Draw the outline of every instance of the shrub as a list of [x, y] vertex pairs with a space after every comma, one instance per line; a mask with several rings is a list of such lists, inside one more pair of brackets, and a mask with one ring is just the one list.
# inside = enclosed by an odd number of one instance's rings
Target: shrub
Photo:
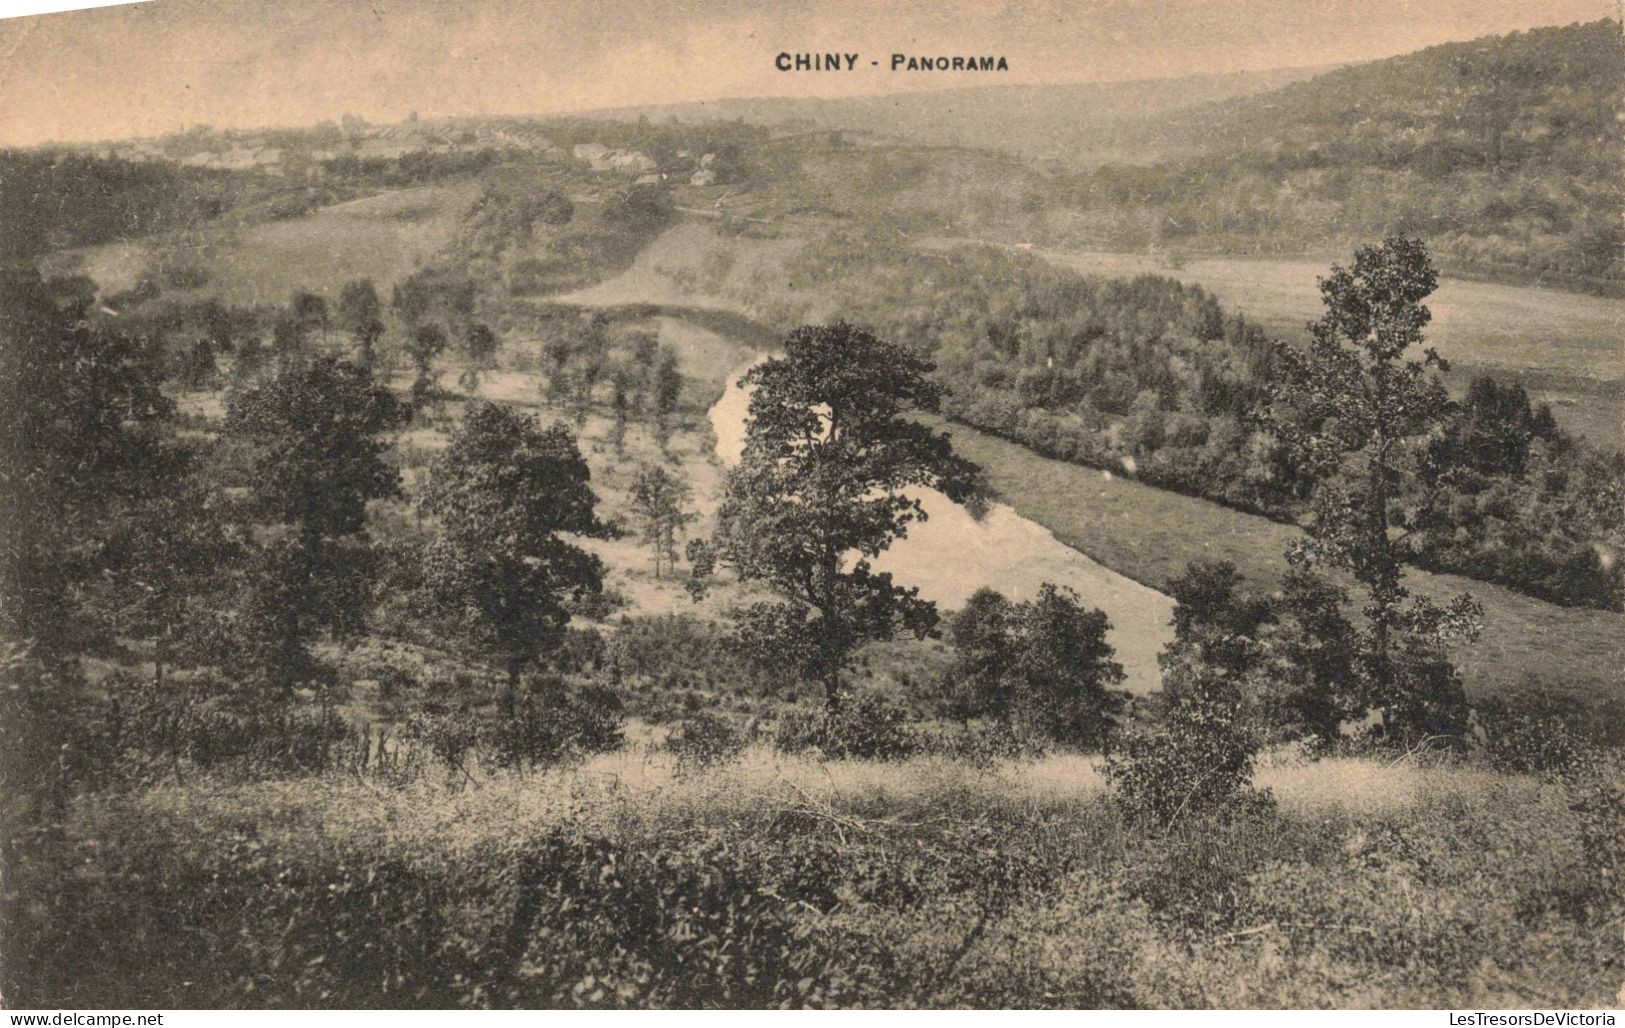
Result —
[[602, 635], [594, 629], [567, 627], [555, 650], [550, 656], [550, 664], [560, 672], [568, 674], [582, 674], [598, 670], [603, 665], [606, 649]]
[[1457, 746], [1463, 743], [1470, 713], [1461, 676], [1442, 645], [1435, 641], [1411, 638], [1394, 652], [1388, 679], [1377, 683], [1376, 698], [1384, 713], [1384, 734], [1400, 745], [1417, 748], [1437, 741]]
[[1619, 753], [1591, 750], [1566, 770], [1564, 783], [1570, 809], [1578, 819], [1581, 848], [1579, 873], [1587, 900], [1584, 910], [1593, 921], [1617, 921], [1621, 909], [1625, 907], [1625, 826], [1625, 757]]
[[601, 589], [584, 591], [581, 595], [565, 604], [572, 614], [592, 621], [604, 621], [616, 612], [628, 606], [629, 601], [623, 593], [613, 588], [607, 587]]
[[212, 276], [208, 269], [198, 264], [186, 262], [169, 265], [163, 272], [164, 283], [175, 289], [196, 289], [208, 284]]
[[257, 773], [328, 771], [367, 743], [364, 731], [350, 724], [332, 708], [269, 697], [256, 690], [236, 688], [210, 676], [199, 675], [171, 679], [160, 685], [145, 677], [121, 676], [110, 680], [108, 717], [117, 746], [125, 753], [138, 753], [160, 759], [178, 773], [183, 763], [206, 770], [231, 765]]
[[411, 671], [398, 665], [384, 661], [377, 661], [365, 667], [365, 675], [375, 681], [379, 698], [383, 700], [396, 700], [412, 691], [417, 684], [416, 678]]
[[472, 673], [461, 669], [436, 668], [424, 681], [422, 690], [425, 703], [431, 707], [467, 702], [470, 698], [481, 694], [487, 683], [483, 682]]
[[[33, 960], [7, 964], [8, 998], [43, 1006], [50, 1003], [342, 1008], [774, 1007], [849, 1004], [878, 993], [861, 950], [808, 922], [797, 908], [774, 900], [766, 866], [749, 848], [711, 837], [610, 838], [571, 826], [521, 829], [514, 840], [480, 839], [471, 847], [434, 849], [364, 835], [318, 832], [266, 840], [249, 824], [216, 823], [207, 840], [186, 835], [183, 822], [126, 809], [114, 825], [118, 847], [88, 890], [59, 879], [55, 896], [72, 917], [34, 917], [8, 925], [26, 937]], [[50, 968], [79, 969], [66, 980], [44, 974]]]
[[415, 713], [405, 722], [404, 731], [405, 737], [424, 746], [443, 766], [470, 779], [469, 758], [478, 744], [482, 725], [477, 715], [468, 709], [447, 709], [443, 707], [430, 707]]
[[940, 729], [920, 741], [922, 748], [947, 756], [980, 770], [988, 770], [1001, 763], [1041, 755], [1043, 747], [1019, 733], [1007, 721], [997, 720], [967, 722], [960, 726]]
[[1129, 863], [1126, 885], [1129, 895], [1144, 902], [1151, 920], [1186, 937], [1199, 937], [1233, 928], [1247, 887], [1247, 876], [1252, 870], [1244, 853], [1238, 853], [1236, 847], [1222, 844], [1215, 836], [1234, 827], [1216, 820], [1210, 811], [1192, 817], [1187, 824], [1148, 845], [1142, 857]]
[[747, 743], [747, 735], [728, 720], [706, 711], [702, 711], [684, 720], [677, 731], [667, 740], [666, 747], [676, 756], [679, 771], [706, 769], [736, 760], [742, 753]]
[[1153, 725], [1124, 732], [1102, 769], [1115, 791], [1116, 802], [1131, 820], [1166, 830], [1184, 816], [1229, 807], [1251, 792], [1249, 782], [1259, 740], [1249, 726], [1241, 691], [1230, 681], [1201, 663], [1172, 661], [1165, 666], [1163, 707]]
[[14, 818], [30, 805], [64, 803], [72, 788], [99, 782], [108, 775], [121, 749], [118, 723], [108, 724], [108, 708], [82, 699], [85, 685], [75, 668], [50, 667], [33, 657], [24, 646], [0, 644], [0, 787], [7, 799], [7, 813]]
[[774, 743], [781, 752], [797, 753], [817, 748], [825, 757], [837, 759], [901, 760], [917, 751], [920, 745], [904, 710], [873, 694], [852, 694], [838, 710], [798, 711], [787, 716], [780, 724]]
[[1494, 768], [1511, 772], [1563, 772], [1580, 762], [1595, 745], [1610, 742], [1596, 726], [1618, 725], [1620, 711], [1589, 706], [1574, 697], [1550, 691], [1534, 682], [1509, 695], [1488, 697], [1476, 704], [1475, 711], [1481, 733], [1484, 757]]
[[1023, 792], [1021, 782], [984, 783], [891, 767], [880, 778], [908, 777], [907, 788], [835, 790], [788, 799], [779, 780], [701, 791], [605, 781], [593, 771], [560, 771], [543, 791], [513, 775], [492, 776], [484, 789], [455, 792], [420, 782], [391, 790], [341, 779], [235, 784], [212, 781], [86, 794], [64, 808], [52, 832], [5, 839], [6, 895], [0, 914], [8, 945], [0, 986], [14, 1006], [311, 1008], [904, 1006], [909, 1007], [1378, 1007], [1398, 1003], [1463, 1008], [1515, 997], [1571, 1007], [1606, 1006], [1618, 987], [1614, 903], [1578, 867], [1609, 826], [1607, 809], [1577, 814], [1553, 787], [1471, 771], [1464, 792], [1450, 772], [1412, 801], [1376, 810], [1338, 803], [1268, 812], [1231, 807], [1183, 817], [1172, 830], [1148, 836], [1128, 829], [1102, 798]]
[[614, 692], [596, 687], [570, 691], [556, 678], [533, 681], [525, 693], [500, 700], [496, 714], [486, 723], [491, 756], [500, 766], [516, 768], [552, 765], [594, 753], [615, 751], [624, 745], [622, 704]]

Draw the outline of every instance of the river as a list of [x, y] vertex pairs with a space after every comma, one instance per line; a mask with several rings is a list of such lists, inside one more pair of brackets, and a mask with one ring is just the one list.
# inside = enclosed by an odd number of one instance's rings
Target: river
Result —
[[[876, 570], [890, 572], [900, 584], [919, 587], [921, 595], [945, 609], [959, 608], [975, 590], [986, 585], [1015, 600], [1032, 598], [1046, 581], [1073, 589], [1086, 604], [1106, 611], [1112, 626], [1108, 635], [1127, 674], [1126, 688], [1142, 694], [1158, 688], [1157, 654], [1171, 638], [1172, 599], [1101, 565], [1056, 539], [1049, 531], [1003, 504], [994, 504], [980, 520], [935, 489], [916, 490], [928, 519], [909, 526], [907, 536], [896, 541], [873, 562]], [[708, 413], [717, 438], [716, 454], [725, 467], [735, 466], [743, 453], [750, 392], [739, 385], [740, 376], [767, 355], [760, 355], [729, 375], [724, 393]]]

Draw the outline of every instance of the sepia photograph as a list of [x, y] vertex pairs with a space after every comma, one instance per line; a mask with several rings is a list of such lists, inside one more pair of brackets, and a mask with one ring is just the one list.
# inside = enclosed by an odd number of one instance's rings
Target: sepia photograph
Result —
[[[855, 1010], [1429, 1011], [1448, 1024], [1613, 1025], [1625, 1002], [1625, 276], [1625, 38], [1614, 0], [150, 0], [0, 18], [0, 1002], [14, 1024], [169, 1025], [157, 1011]], [[1465, 1011], [1546, 1011], [1501, 1023]]]

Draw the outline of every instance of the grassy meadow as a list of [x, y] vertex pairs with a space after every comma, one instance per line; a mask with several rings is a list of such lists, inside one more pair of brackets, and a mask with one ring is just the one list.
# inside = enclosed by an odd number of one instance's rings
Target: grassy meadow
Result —
[[1589, 883], [1580, 828], [1561, 788], [1526, 777], [1374, 759], [1267, 763], [1256, 775], [1276, 804], [1226, 818], [1194, 817], [1164, 833], [1144, 834], [1112, 807], [1091, 758], [1067, 756], [978, 768], [932, 756], [885, 764], [792, 758], [752, 745], [733, 761], [696, 772], [644, 742], [569, 768], [442, 783], [432, 775], [386, 787], [365, 776], [174, 783], [80, 800], [52, 845], [74, 855], [71, 893], [34, 863], [12, 870], [58, 906], [12, 943], [24, 964], [51, 969], [33, 991], [8, 998], [25, 1006], [624, 1007], [1597, 1007], [1616, 1002], [1620, 968], [1614, 933], [1586, 922]]
[[308, 290], [333, 301], [346, 281], [369, 277], [387, 298], [390, 287], [443, 250], [457, 228], [459, 216], [476, 195], [470, 183], [455, 183], [398, 190], [324, 207], [304, 216], [249, 225], [207, 227], [145, 241], [114, 243], [65, 254], [52, 263], [75, 267], [95, 280], [104, 296], [133, 288], [144, 272], [163, 272], [170, 264], [207, 268], [209, 279], [193, 289], [166, 289], [166, 295], [181, 298], [215, 297], [227, 303], [245, 306], [285, 303], [296, 290]]

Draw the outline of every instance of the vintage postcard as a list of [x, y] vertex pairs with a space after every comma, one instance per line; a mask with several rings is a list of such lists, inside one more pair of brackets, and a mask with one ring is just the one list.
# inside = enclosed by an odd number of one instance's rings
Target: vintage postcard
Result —
[[1406, 1009], [1547, 1011], [1545, 1025], [1610, 1025], [1625, 996], [1625, 202], [1625, 44], [1614, 0], [158, 0], [0, 21], [0, 1004], [20, 1010], [737, 1008]]

